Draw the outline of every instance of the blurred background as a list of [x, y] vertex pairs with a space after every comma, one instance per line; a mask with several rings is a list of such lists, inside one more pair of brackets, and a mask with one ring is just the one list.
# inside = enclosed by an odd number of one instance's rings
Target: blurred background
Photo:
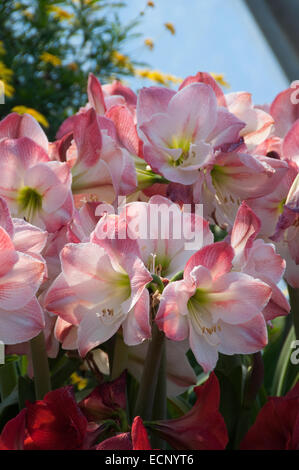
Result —
[[0, 106], [0, 118], [12, 111], [31, 113], [42, 123], [49, 137], [53, 138], [61, 122], [86, 102], [86, 86], [88, 73], [92, 72], [104, 83], [116, 78], [135, 89], [154, 84], [177, 87], [181, 79], [201, 71], [213, 72], [225, 91], [248, 91], [252, 93], [254, 102], [260, 104], [271, 102], [277, 93], [288, 87], [292, 81], [299, 78], [298, 64], [299, 30], [297, 23], [299, 15], [299, 0], [129, 0], [125, 2], [110, 0], [68, 0], [64, 1], [38, 0], [0, 0], [0, 78], [5, 84], [5, 103]]

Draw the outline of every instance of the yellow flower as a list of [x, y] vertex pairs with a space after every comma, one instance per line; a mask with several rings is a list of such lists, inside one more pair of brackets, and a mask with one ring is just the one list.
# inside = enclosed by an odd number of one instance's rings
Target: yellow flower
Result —
[[57, 56], [53, 54], [47, 52], [43, 52], [40, 56], [40, 58], [43, 62], [52, 64], [54, 66], [58, 66], [62, 64], [61, 59]]
[[177, 84], [182, 82], [182, 79], [173, 75], [164, 73], [158, 70], [144, 69], [135, 69], [135, 75], [136, 75], [142, 78], [148, 79], [157, 83], [168, 86], [171, 82]]
[[154, 43], [152, 39], [150, 38], [148, 38], [144, 40], [144, 44], [151, 50], [153, 50], [154, 46]]
[[227, 88], [231, 87], [229, 83], [225, 81], [224, 76], [225, 75], [221, 74], [211, 73], [211, 74], [216, 81], [221, 85]]
[[54, 14], [54, 17], [62, 21], [65, 20], [71, 20], [74, 16], [74, 15], [65, 10], [60, 7], [55, 5], [52, 5], [48, 7], [48, 11]]
[[[12, 69], [7, 68], [5, 64], [1, 61], [0, 62], [0, 80], [2, 83], [1, 88], [3, 88], [4, 88], [4, 94], [8, 97], [12, 97], [14, 93], [14, 88], [10, 83], [12, 79], [13, 73]], [[1, 89], [1, 93], [3, 90]]]
[[80, 376], [79, 375], [77, 372], [75, 372], [70, 376], [71, 382], [72, 384], [77, 386], [77, 387], [79, 391], [85, 389], [88, 383], [88, 380]]
[[173, 23], [167, 22], [168, 23], [164, 23], [164, 27], [165, 26], [167, 30], [169, 30], [172, 35], [175, 35], [176, 31], [174, 26]]
[[49, 124], [46, 118], [41, 113], [36, 110], [35, 109], [20, 105], [21, 106], [16, 106], [12, 108], [12, 111], [22, 115], [26, 113], [31, 115], [32, 116], [45, 127], [49, 127]]
[[155, 5], [153, 1], [148, 1], [147, 4], [148, 7], [152, 7], [152, 9]]
[[32, 20], [34, 16], [30, 11], [26, 9], [26, 11], [25, 9], [22, 13], [24, 17], [25, 16], [27, 19]]
[[112, 62], [117, 66], [121, 68], [126, 68], [131, 71], [133, 72], [133, 66], [130, 61], [129, 57], [115, 50], [113, 52], [112, 50], [111, 56]]

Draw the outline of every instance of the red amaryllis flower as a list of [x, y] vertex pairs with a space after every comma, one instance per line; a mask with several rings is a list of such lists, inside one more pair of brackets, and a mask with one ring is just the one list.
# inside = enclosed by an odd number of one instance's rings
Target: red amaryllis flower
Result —
[[192, 409], [186, 414], [180, 418], [169, 420], [159, 421], [151, 425], [154, 432], [167, 441], [174, 449], [181, 450], [224, 450], [228, 441], [228, 436], [224, 420], [219, 411], [220, 391], [218, 380], [215, 374], [211, 373], [209, 379], [202, 385], [194, 388], [197, 398], [196, 402]]
[[134, 419], [132, 426], [131, 433], [121, 433], [105, 440], [98, 445], [96, 449], [99, 450], [152, 450], [147, 433], [142, 420], [138, 415]]
[[26, 408], [21, 411], [16, 417], [8, 422], [4, 428], [0, 437], [0, 450], [71, 450], [88, 449], [94, 441], [98, 434], [97, 430], [93, 426], [89, 426], [88, 421], [76, 403], [72, 387], [63, 387], [45, 395], [44, 400], [37, 401], [34, 403], [27, 403]]
[[246, 435], [241, 444], [241, 450], [299, 450], [299, 380], [290, 392], [289, 391], [285, 397], [270, 397], [259, 413], [255, 422]]
[[79, 406], [86, 417], [87, 417], [88, 421], [92, 421], [96, 422], [116, 416], [120, 410], [125, 410], [126, 406], [126, 372], [123, 372], [120, 377], [111, 382], [107, 382], [99, 385], [84, 399], [79, 404]]

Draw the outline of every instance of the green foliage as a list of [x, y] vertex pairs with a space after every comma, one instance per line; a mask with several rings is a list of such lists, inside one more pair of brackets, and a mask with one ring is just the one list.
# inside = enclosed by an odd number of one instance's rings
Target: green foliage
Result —
[[133, 74], [136, 63], [121, 52], [129, 40], [137, 36], [133, 31], [139, 20], [133, 21], [126, 25], [121, 24], [118, 14], [118, 9], [125, 6], [124, 2], [97, 0], [68, 0], [64, 1], [42, 0], [22, 0], [18, 1], [2, 0], [0, 4], [0, 77], [5, 83], [7, 91], [6, 102], [0, 109], [2, 119], [16, 106], [24, 106], [35, 109], [44, 116], [49, 124], [50, 137], [52, 138], [62, 121], [69, 115], [77, 111], [79, 107], [86, 103], [86, 86], [88, 73], [92, 72], [104, 82], [113, 78]]

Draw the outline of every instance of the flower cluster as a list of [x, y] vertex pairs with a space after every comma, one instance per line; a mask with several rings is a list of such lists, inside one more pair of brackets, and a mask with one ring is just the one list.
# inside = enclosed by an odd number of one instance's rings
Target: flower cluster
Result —
[[[0, 337], [8, 351], [29, 356], [29, 374], [37, 378], [36, 361], [27, 344], [40, 333], [44, 338], [47, 355], [54, 358], [62, 351], [76, 355], [84, 365], [96, 362], [100, 377], [127, 369], [145, 395], [138, 399], [131, 425], [125, 417], [126, 400], [117, 395], [115, 383], [103, 384], [77, 405], [72, 389], [67, 387], [49, 392], [42, 401], [27, 405], [15, 419], [7, 424], [0, 440], [2, 448], [59, 449], [150, 449], [151, 445], [142, 421], [144, 409], [138, 405], [152, 393], [149, 409], [153, 407], [162, 360], [168, 398], [175, 396], [197, 385], [198, 369], [206, 375], [216, 368], [219, 357], [259, 354], [268, 344], [268, 330], [275, 318], [287, 316], [291, 306], [278, 285], [283, 278], [294, 291], [299, 287], [299, 106], [293, 103], [291, 88], [279, 94], [270, 106], [254, 106], [249, 93], [243, 92], [225, 94], [210, 74], [200, 72], [185, 79], [177, 91], [162, 87], [142, 88], [138, 95], [118, 81], [102, 86], [96, 77], [90, 73], [87, 91], [89, 103], [62, 123], [54, 142], [49, 142], [38, 122], [28, 114], [12, 113], [0, 122]], [[213, 371], [206, 383], [194, 389], [197, 399], [194, 408], [174, 419], [144, 419], [148, 431], [165, 440], [175, 449], [224, 449], [228, 441], [226, 427], [219, 411], [219, 384]], [[281, 410], [291, 401], [299, 409], [297, 394], [289, 392], [284, 402], [272, 401], [266, 404], [257, 421], [262, 423], [271, 406]], [[256, 424], [242, 443], [243, 449], [255, 445], [261, 449], [260, 425]], [[298, 445], [298, 418], [296, 430], [284, 445], [294, 449]], [[147, 377], [152, 377], [153, 389], [145, 386]], [[118, 342], [126, 352], [117, 357]]]

